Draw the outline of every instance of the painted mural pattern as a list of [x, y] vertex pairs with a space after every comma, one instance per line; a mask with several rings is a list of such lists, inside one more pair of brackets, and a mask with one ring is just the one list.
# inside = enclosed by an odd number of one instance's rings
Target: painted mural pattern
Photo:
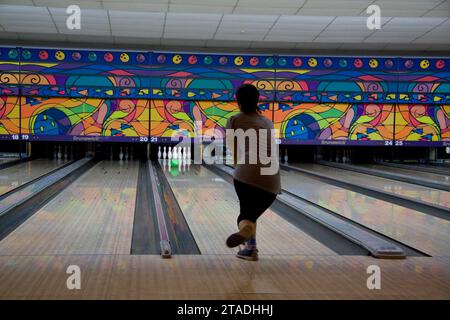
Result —
[[[450, 58], [332, 57], [173, 53], [163, 52], [136, 52], [9, 48], [0, 48], [0, 138], [8, 139], [22, 135], [42, 139], [69, 139], [73, 137], [98, 137], [121, 142], [128, 138], [170, 138], [174, 132], [183, 131], [194, 137], [197, 133], [207, 136], [210, 129], [222, 130], [228, 118], [239, 111], [233, 94], [242, 83], [252, 83], [260, 89], [262, 114], [273, 121], [282, 143], [300, 143], [315, 144], [332, 141], [360, 144], [382, 144], [386, 142], [398, 141], [440, 145], [450, 142]], [[196, 132], [195, 123], [202, 123], [202, 132]]]

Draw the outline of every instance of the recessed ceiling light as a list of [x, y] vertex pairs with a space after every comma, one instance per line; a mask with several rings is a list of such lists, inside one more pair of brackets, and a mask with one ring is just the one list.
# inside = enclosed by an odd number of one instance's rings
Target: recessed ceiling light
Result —
[[247, 31], [243, 29], [242, 28], [241, 33], [245, 33]]

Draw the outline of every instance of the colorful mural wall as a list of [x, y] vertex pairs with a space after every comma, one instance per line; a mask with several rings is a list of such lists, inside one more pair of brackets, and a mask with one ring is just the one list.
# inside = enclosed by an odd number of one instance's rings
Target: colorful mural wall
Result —
[[266, 55], [245, 55], [159, 52], [139, 52], [19, 48], [0, 48], [0, 139], [49, 140], [79, 140], [153, 142], [169, 141], [172, 134], [181, 133], [191, 136], [211, 135], [212, 129], [222, 130], [228, 118], [239, 111], [234, 94], [239, 85], [250, 83], [259, 88], [261, 95], [260, 107], [264, 116], [273, 121], [281, 142], [287, 144], [421, 145], [450, 145], [450, 58], [356, 57], [329, 57]]
[[139, 141], [139, 137], [149, 137], [149, 99], [116, 99], [82, 98], [38, 97], [23, 97], [21, 109], [21, 134], [34, 135], [36, 139], [62, 139], [73, 140], [73, 137], [102, 137], [104, 141], [109, 139], [119, 141]]

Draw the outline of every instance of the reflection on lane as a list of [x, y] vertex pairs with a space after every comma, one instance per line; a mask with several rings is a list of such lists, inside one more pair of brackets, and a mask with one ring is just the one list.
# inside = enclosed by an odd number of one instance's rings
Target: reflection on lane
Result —
[[316, 164], [290, 164], [292, 166], [323, 174], [331, 178], [358, 185], [370, 187], [382, 191], [414, 199], [420, 199], [421, 201], [439, 205], [443, 207], [450, 208], [450, 192], [435, 189], [380, 177], [356, 172], [351, 172], [351, 175], [347, 170]]
[[0, 158], [0, 165], [14, 161], [18, 160], [20, 158]]
[[281, 175], [283, 188], [349, 219], [353, 220], [394, 239], [431, 255], [450, 256], [450, 222], [442, 219], [374, 198], [318, 181], [304, 174], [282, 170]]
[[42, 255], [65, 254], [130, 254], [139, 163], [138, 161], [102, 161], [87, 171], [33, 215], [15, 230], [0, 242], [0, 254], [7, 255]]
[[5, 193], [26, 183], [50, 171], [67, 163], [67, 160], [59, 159], [37, 159], [30, 161], [20, 163], [11, 167], [0, 170], [0, 195]]
[[[230, 249], [225, 246], [225, 240], [229, 234], [237, 231], [236, 220], [239, 211], [238, 200], [232, 185], [222, 179], [201, 165], [190, 165], [189, 170], [183, 171], [166, 168], [164, 172], [193, 234], [202, 254], [236, 254], [236, 249]], [[257, 240], [261, 254], [286, 255], [300, 254], [305, 255], [335, 255], [335, 253], [274, 213], [270, 209], [259, 219]]]
[[379, 165], [373, 164], [371, 165], [362, 165], [364, 167], [389, 173], [402, 175], [407, 176], [412, 176], [424, 180], [442, 184], [450, 187], [450, 175], [443, 175], [415, 170], [410, 170], [401, 168]]

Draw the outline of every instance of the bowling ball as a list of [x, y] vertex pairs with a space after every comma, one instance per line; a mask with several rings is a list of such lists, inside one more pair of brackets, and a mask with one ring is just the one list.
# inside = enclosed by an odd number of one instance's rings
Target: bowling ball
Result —
[[219, 62], [222, 66], [223, 65], [227, 64], [228, 60], [229, 59], [225, 56], [223, 56], [219, 58]]
[[104, 60], [107, 62], [112, 62], [114, 57], [113, 56], [111, 53], [108, 52], [104, 54]]
[[283, 67], [287, 65], [287, 60], [284, 58], [279, 58], [278, 61], [278, 65]]
[[423, 69], [427, 69], [429, 66], [430, 65], [429, 60], [424, 59], [424, 61], [423, 59], [420, 63], [420, 67]]
[[436, 61], [436, 65], [435, 63], [436, 68], [441, 69], [445, 67], [445, 61], [443, 60], [440, 60]]
[[302, 65], [302, 61], [301, 58], [294, 58], [293, 61], [294, 66], [296, 67], [300, 67]]
[[308, 66], [312, 67], [316, 67], [317, 65], [317, 60], [314, 58], [309, 58], [308, 61]]
[[144, 62], [145, 61], [145, 57], [144, 54], [137, 54], [136, 57], [136, 61], [140, 63]]
[[43, 111], [36, 116], [34, 120], [33, 129], [34, 134], [62, 135], [67, 133], [71, 126], [70, 121], [65, 113], [60, 110], [52, 108]]
[[251, 57], [249, 61], [251, 66], [255, 66], [259, 63], [259, 59], [256, 57]]
[[404, 62], [405, 67], [409, 69], [410, 68], [412, 68], [414, 64], [413, 60], [409, 59], [410, 60], [405, 61], [405, 64]]
[[170, 172], [171, 176], [178, 176], [179, 174], [178, 165], [174, 166], [173, 164], [170, 169]]
[[73, 52], [72, 55], [72, 59], [76, 61], [79, 61], [81, 58], [81, 54], [78, 52]]
[[65, 56], [64, 52], [60, 51], [57, 51], [55, 54], [55, 58], [59, 61], [64, 60]]
[[268, 66], [272, 66], [274, 63], [274, 59], [272, 57], [268, 57], [267, 59], [266, 57], [265, 64]]
[[213, 58], [210, 56], [206, 56], [204, 59], [204, 63], [208, 65], [212, 63], [213, 62]]
[[160, 54], [159, 56], [158, 54], [157, 61], [160, 63], [164, 63], [166, 60], [166, 56], [162, 54]]
[[190, 57], [189, 55], [188, 62], [190, 64], [196, 64], [197, 62], [197, 57], [195, 55], [191, 55]]
[[89, 61], [93, 62], [97, 60], [97, 56], [95, 52], [90, 52], [88, 56]]
[[314, 139], [320, 131], [317, 121], [311, 116], [304, 113], [298, 114], [292, 117], [288, 120], [285, 129], [284, 127], [284, 132], [286, 139], [296, 139], [307, 140]]
[[331, 67], [333, 62], [332, 61], [331, 59], [327, 58], [325, 59], [324, 60], [323, 65], [326, 67]]
[[32, 54], [31, 53], [29, 50], [23, 50], [22, 53], [22, 57], [25, 59], [30, 59]]
[[178, 166], [179, 164], [179, 160], [177, 159], [171, 159], [171, 166]]
[[120, 57], [118, 58], [122, 61], [121, 62], [125, 63], [129, 61], [129, 55], [126, 53], [121, 53]]
[[40, 50], [38, 56], [41, 60], [47, 60], [49, 56], [47, 51], [44, 50]]
[[360, 59], [358, 58], [354, 60], [354, 66], [357, 68], [361, 68], [363, 65], [363, 61]]
[[384, 64], [386, 68], [392, 68], [394, 64], [392, 60], [390, 59], [386, 59]]
[[373, 68], [377, 68], [378, 66], [378, 61], [375, 59], [370, 59], [369, 64], [370, 67]]
[[180, 64], [182, 61], [182, 56], [180, 55], [174, 55], [172, 59], [172, 62], [175, 64]]
[[14, 49], [11, 49], [8, 53], [8, 57], [12, 59], [13, 59], [17, 58], [18, 54], [18, 50]]
[[235, 65], [240, 66], [244, 63], [244, 58], [241, 56], [237, 56], [236, 58], [235, 56], [234, 63]]
[[346, 59], [340, 59], [339, 62], [339, 66], [343, 68], [347, 67], [348, 64]]

